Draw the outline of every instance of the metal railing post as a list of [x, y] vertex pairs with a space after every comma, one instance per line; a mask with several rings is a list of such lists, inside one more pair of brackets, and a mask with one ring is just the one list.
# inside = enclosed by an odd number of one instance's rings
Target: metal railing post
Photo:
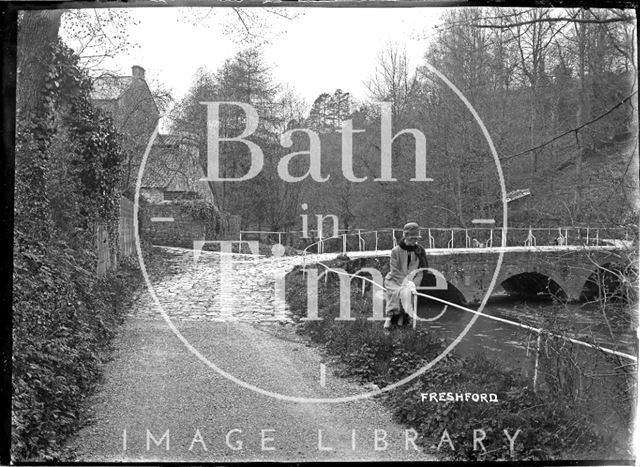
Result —
[[526, 239], [525, 240], [524, 245], [525, 247], [536, 246], [536, 239], [532, 232], [532, 230], [530, 226], [529, 228], [528, 235]]

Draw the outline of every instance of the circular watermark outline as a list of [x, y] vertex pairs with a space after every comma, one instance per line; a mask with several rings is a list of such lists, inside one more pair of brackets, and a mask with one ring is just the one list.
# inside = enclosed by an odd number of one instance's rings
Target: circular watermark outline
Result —
[[[263, 395], [285, 401], [301, 403], [339, 403], [355, 401], [372, 397], [397, 388], [419, 377], [448, 355], [466, 335], [479, 317], [476, 313], [457, 337], [439, 355], [412, 374], [384, 388], [353, 395], [334, 398], [309, 398], [285, 395], [255, 386], [240, 379], [218, 367], [192, 345], [188, 341], [173, 323], [159, 301], [147, 272], [142, 253], [140, 243], [138, 222], [134, 222], [134, 234], [137, 254], [143, 276], [153, 300], [164, 320], [172, 331], [191, 353], [207, 366], [225, 378], [247, 389]], [[481, 118], [471, 104], [457, 87], [440, 72], [430, 64], [426, 63], [425, 67], [441, 79], [458, 97], [465, 105], [476, 121], [489, 145], [496, 167], [500, 184], [503, 208], [502, 248], [506, 247], [507, 219], [507, 209], [506, 188], [502, 169], [498, 155], [490, 135]], [[158, 135], [160, 122], [159, 121], [145, 149], [137, 176], [134, 200], [133, 218], [138, 220], [140, 189], [145, 166], [154, 142]], [[488, 289], [479, 306], [478, 312], [482, 312], [494, 288], [498, 278], [504, 257], [504, 249], [499, 251], [496, 267]]]

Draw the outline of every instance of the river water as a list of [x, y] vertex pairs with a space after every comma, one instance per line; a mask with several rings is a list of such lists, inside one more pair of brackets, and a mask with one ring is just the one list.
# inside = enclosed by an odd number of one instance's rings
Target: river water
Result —
[[[496, 317], [533, 327], [562, 333], [567, 336], [584, 342], [595, 343], [603, 347], [629, 354], [635, 355], [634, 345], [635, 333], [631, 325], [621, 325], [612, 316], [604, 317], [600, 308], [592, 303], [554, 303], [550, 298], [542, 296], [526, 300], [509, 296], [502, 288], [498, 288], [481, 311], [484, 315]], [[456, 353], [462, 355], [474, 355], [482, 352], [489, 357], [500, 359], [508, 366], [522, 369], [525, 374], [532, 374], [535, 358], [538, 333], [510, 324], [493, 320], [486, 316], [480, 315], [454, 349]], [[440, 333], [451, 343], [464, 329], [475, 315], [470, 312], [449, 306], [440, 317], [431, 322], [420, 322], [419, 326], [425, 326]], [[427, 319], [435, 318], [442, 312], [444, 304], [422, 298], [418, 308], [418, 316]], [[597, 361], [598, 350], [585, 347], [579, 351], [586, 360]], [[468, 308], [479, 311], [479, 305], [469, 305]]]

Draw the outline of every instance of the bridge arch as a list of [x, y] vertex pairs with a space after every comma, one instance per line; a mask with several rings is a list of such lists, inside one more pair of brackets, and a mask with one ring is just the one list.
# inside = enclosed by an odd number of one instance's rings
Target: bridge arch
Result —
[[562, 300], [567, 300], [567, 293], [559, 283], [551, 276], [535, 271], [533, 272], [522, 272], [511, 276], [501, 282], [501, 285], [508, 294], [525, 298], [537, 297], [540, 294], [547, 294], [552, 297]]
[[511, 263], [504, 265], [498, 277], [497, 283], [501, 285], [507, 293], [518, 296], [529, 297], [537, 296], [539, 294], [546, 294], [559, 300], [565, 300], [573, 298], [572, 284], [570, 284], [566, 281], [567, 275], [557, 263], [546, 261], [544, 262], [535, 264], [529, 263], [525, 264]]
[[[439, 290], [420, 290], [419, 288], [418, 292], [448, 301], [454, 303], [462, 305], [468, 303], [468, 297], [456, 286], [447, 280], [446, 282], [447, 288]], [[432, 300], [425, 297], [418, 297], [419, 304], [424, 304]], [[433, 286], [434, 284], [428, 281], [423, 281], [422, 286]]]

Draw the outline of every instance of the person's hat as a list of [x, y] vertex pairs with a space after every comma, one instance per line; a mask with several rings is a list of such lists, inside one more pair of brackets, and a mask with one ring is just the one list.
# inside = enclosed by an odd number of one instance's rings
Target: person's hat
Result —
[[406, 238], [421, 238], [419, 225], [417, 223], [411, 222], [406, 224], [405, 224], [403, 228], [403, 237]]

